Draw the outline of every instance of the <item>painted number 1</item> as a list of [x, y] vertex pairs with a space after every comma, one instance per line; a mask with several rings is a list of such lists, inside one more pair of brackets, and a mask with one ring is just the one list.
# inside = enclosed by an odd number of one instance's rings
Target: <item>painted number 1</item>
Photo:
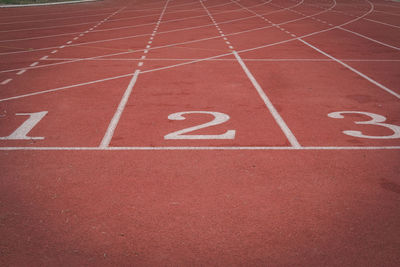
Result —
[[43, 112], [29, 113], [18, 113], [15, 115], [20, 116], [29, 116], [29, 117], [21, 126], [16, 129], [13, 133], [6, 137], [0, 137], [0, 140], [42, 140], [45, 138], [43, 137], [29, 137], [28, 135], [29, 133], [39, 122], [48, 112], [46, 111], [41, 111]]
[[351, 136], [360, 138], [379, 139], [391, 139], [400, 138], [400, 126], [386, 123], [383, 123], [386, 121], [386, 117], [373, 113], [368, 112], [352, 111], [341, 111], [339, 112], [333, 112], [328, 114], [329, 117], [337, 119], [342, 119], [344, 118], [343, 114], [361, 114], [367, 116], [371, 118], [371, 120], [365, 121], [356, 121], [355, 124], [375, 125], [377, 126], [384, 127], [390, 129], [393, 133], [392, 135], [382, 136], [374, 136], [366, 135], [359, 131], [347, 130], [343, 131], [344, 134]]
[[185, 120], [184, 115], [189, 114], [208, 114], [214, 116], [213, 120], [203, 124], [191, 127], [184, 129], [165, 135], [164, 139], [168, 140], [175, 139], [175, 140], [180, 139], [193, 139], [191, 140], [200, 139], [234, 139], [236, 131], [234, 130], [229, 130], [222, 134], [216, 135], [185, 135], [185, 134], [201, 129], [221, 124], [229, 120], [230, 119], [229, 115], [222, 113], [218, 112], [202, 111], [184, 111], [186, 112], [181, 112], [170, 114], [167, 119], [174, 120]]

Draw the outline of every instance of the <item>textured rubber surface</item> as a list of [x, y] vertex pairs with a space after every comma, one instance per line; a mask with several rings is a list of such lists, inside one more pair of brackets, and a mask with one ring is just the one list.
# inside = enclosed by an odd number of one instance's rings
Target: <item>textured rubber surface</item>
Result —
[[0, 10], [0, 265], [5, 266], [123, 266], [127, 265], [310, 266], [400, 266], [400, 72], [400, 3], [390, 1], [344, 0], [207, 0], [106, 0], [81, 4]]

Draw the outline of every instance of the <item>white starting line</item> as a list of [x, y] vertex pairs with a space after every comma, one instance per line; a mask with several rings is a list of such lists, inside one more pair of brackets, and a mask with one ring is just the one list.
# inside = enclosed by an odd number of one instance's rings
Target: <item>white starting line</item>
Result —
[[250, 146], [196, 146], [198, 147], [190, 146], [180, 146], [182, 147], [174, 146], [148, 147], [145, 146], [141, 147], [112, 147], [108, 146], [106, 147], [0, 147], [0, 151], [70, 151], [148, 151], [189, 150], [259, 150], [294, 150], [298, 151], [305, 150], [370, 150], [400, 150], [400, 146], [367, 146], [363, 147], [351, 146], [313, 146], [296, 148], [291, 146], [280, 147], [268, 146], [248, 147]]

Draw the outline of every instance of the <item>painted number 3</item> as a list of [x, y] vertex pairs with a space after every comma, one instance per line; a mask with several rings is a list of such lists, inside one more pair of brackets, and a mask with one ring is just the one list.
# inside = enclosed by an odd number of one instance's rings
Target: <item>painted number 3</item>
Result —
[[222, 113], [218, 112], [202, 111], [184, 111], [186, 112], [181, 112], [170, 114], [168, 117], [169, 120], [185, 120], [184, 115], [195, 114], [208, 114], [214, 116], [213, 120], [203, 124], [191, 127], [184, 129], [165, 135], [164, 139], [168, 140], [175, 139], [193, 139], [191, 140], [200, 139], [234, 139], [236, 130], [229, 130], [222, 134], [216, 135], [185, 135], [185, 134], [201, 129], [221, 124], [229, 120], [230, 119], [229, 115]]
[[355, 124], [359, 124], [374, 125], [384, 127], [389, 129], [394, 132], [392, 135], [382, 136], [374, 136], [366, 135], [359, 131], [346, 130], [342, 132], [347, 135], [361, 138], [378, 139], [391, 139], [400, 138], [400, 126], [386, 123], [383, 123], [386, 121], [386, 117], [376, 114], [367, 112], [353, 111], [340, 111], [338, 112], [333, 112], [328, 114], [329, 117], [337, 119], [342, 119], [344, 118], [343, 114], [359, 114], [367, 116], [371, 118], [371, 120], [365, 121], [356, 121]]

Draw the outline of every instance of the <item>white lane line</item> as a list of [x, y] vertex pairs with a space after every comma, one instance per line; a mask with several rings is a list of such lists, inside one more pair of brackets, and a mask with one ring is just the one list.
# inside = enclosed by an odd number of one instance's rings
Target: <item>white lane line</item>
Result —
[[110, 143], [121, 116], [124, 109], [134, 86], [136, 82], [140, 72], [140, 70], [136, 70], [123, 96], [113, 117], [111, 121], [103, 138], [99, 147], [104, 148], [108, 147]]
[[41, 60], [45, 60], [49, 57], [47, 56], [43, 56], [43, 57], [39, 59]]
[[[39, 91], [32, 93], [26, 94], [0, 99], [0, 102], [18, 99], [31, 96], [59, 91], [77, 87], [85, 85], [99, 83], [105, 81], [123, 78], [133, 75], [132, 74], [128, 74], [110, 77], [88, 82], [67, 86], [46, 90]], [[242, 53], [249, 52], [261, 49], [278, 45], [290, 42], [303, 38], [308, 37], [327, 32], [336, 28], [329, 28], [327, 29], [303, 35], [302, 36], [273, 43], [259, 46], [238, 51], [238, 53]], [[177, 67], [184, 66], [208, 60], [215, 59], [227, 56], [232, 53], [226, 53], [206, 58], [198, 59], [183, 63], [176, 64], [164, 67], [156, 68], [144, 71], [141, 73], [148, 73]], [[372, 12], [373, 8], [371, 7], [369, 11], [352, 20], [346, 22], [338, 26], [343, 26], [354, 22], [366, 16]], [[95, 59], [104, 58], [105, 56], [98, 56], [96, 57], [79, 59], [72, 61], [68, 61], [67, 63], [77, 62], [85, 60], [91, 60]], [[305, 19], [305, 17], [293, 20], [282, 23], [283, 24]], [[46, 64], [45, 67], [57, 65], [65, 63]], [[156, 48], [171, 47], [171, 44], [166, 46], [161, 46]], [[6, 72], [20, 70], [18, 69], [14, 70], [0, 71], [1, 72]], [[317, 15], [328, 11], [327, 10], [317, 13]], [[115, 56], [116, 54], [110, 54], [106, 56]], [[218, 37], [214, 37], [212, 38], [205, 38], [208, 39], [214, 39]], [[119, 54], [128, 54], [125, 52], [121, 53], [116, 53]], [[331, 9], [335, 7], [333, 4], [330, 8]], [[146, 49], [144, 53], [147, 53]], [[238, 34], [244, 32], [239, 32]], [[42, 67], [39, 66], [35, 68]]]
[[141, 58], [141, 60], [144, 60], [146, 57], [144, 54]]
[[62, 49], [65, 48], [65, 45], [63, 45], [58, 48]]
[[67, 44], [71, 44], [72, 42], [73, 41], [68, 41]]
[[400, 150], [400, 146], [364, 146], [366, 147], [358, 146], [353, 147], [331, 146], [312, 146], [297, 148], [292, 147], [288, 146], [275, 146], [257, 146], [253, 147], [249, 146], [233, 146], [229, 147], [219, 146], [209, 146], [189, 147], [191, 146], [171, 147], [164, 146], [158, 147], [147, 147], [143, 146], [143, 147], [78, 147], [0, 147], [0, 151], [20, 151], [24, 150], [31, 151], [113, 151], [146, 150], [151, 151], [178, 150], [306, 150], [365, 150]]
[[110, 77], [98, 80], [72, 85], [60, 87], [52, 89], [25, 94], [11, 97], [0, 99], [0, 103], [1, 102], [18, 99], [26, 97], [28, 97], [43, 94], [60, 91], [72, 88], [99, 83], [107, 81], [119, 79], [127, 77], [131, 77], [134, 73], [128, 73], [130, 74], [126, 74], [113, 77]]
[[377, 43], [390, 48], [400, 51], [400, 48], [395, 46], [390, 45], [386, 43], [381, 42], [377, 40], [366, 36], [356, 32], [349, 30], [345, 28], [340, 27], [336, 27], [342, 30], [346, 31], [353, 34], [366, 39]]
[[400, 28], [400, 26], [395, 25], [379, 21], [371, 19], [365, 18], [363, 19], [369, 21], [376, 23], [384, 25], [391, 27], [398, 28]]
[[52, 54], [56, 54], [54, 53], [58, 52], [58, 50], [54, 50], [50, 53]]
[[[4, 31], [0, 31], [1, 32], [11, 32], [18, 31], [35, 30], [39, 30], [57, 28], [68, 27], [84, 25], [95, 23], [93, 21], [91, 22], [82, 23], [76, 24], [70, 24], [58, 26], [48, 27], [31, 28], [25, 29], [14, 30]], [[134, 27], [145, 26], [155, 24], [153, 23], [148, 23], [146, 24], [141, 24], [132, 26], [128, 26], [112, 28], [101, 30], [97, 30], [100, 31], [107, 31], [124, 28], [130, 28]], [[164, 23], [174, 22], [179, 21], [198, 18], [206, 16], [207, 15], [203, 15], [199, 16], [196, 16], [188, 17], [181, 19], [177, 19], [164, 21]], [[240, 9], [235, 9], [237, 10], [230, 10], [217, 13], [218, 14], [227, 13], [231, 13], [240, 11]], [[129, 20], [139, 18], [137, 17], [133, 17], [129, 18], [117, 19], [111, 21]], [[65, 35], [72, 35], [77, 33], [75, 31], [74, 33], [62, 34]], [[60, 35], [50, 35], [45, 37], [51, 37], [58, 36]], [[263, 3], [253, 6], [254, 7], [259, 5], [263, 5], [268, 3]], [[279, 10], [272, 12], [274, 13], [279, 12]], [[145, 15], [148, 16], [153, 16], [154, 14], [150, 15]], [[268, 1], [269, 2], [272, 0]], [[181, 11], [176, 11], [179, 12]], [[139, 16], [142, 17], [144, 16]], [[12, 41], [14, 40], [9, 40]]]
[[[93, 43], [103, 42], [110, 41], [133, 38], [137, 37], [144, 36], [143, 34], [141, 35], [137, 35], [129, 36], [118, 38], [99, 40], [101, 41], [88, 42], [79, 44], [71, 45], [74, 46], [79, 46], [88, 44]], [[209, 27], [213, 25], [214, 24], [206, 24], [208, 25], [204, 25], [198, 26], [185, 28], [161, 32], [159, 33], [167, 33], [181, 31], [189, 30], [198, 28]], [[9, 54], [23, 53], [35, 51], [48, 50], [54, 48], [52, 47], [48, 47], [44, 48], [40, 48], [32, 50], [21, 51], [17, 51], [6, 53], [0, 53], [0, 55]], [[251, 16], [249, 17], [248, 17], [232, 20], [221, 22], [224, 23], [228, 23], [236, 21], [249, 19], [255, 16]], [[272, 13], [276, 13], [284, 10], [283, 8], [282, 10], [278, 10], [274, 12], [269, 12], [268, 14]], [[294, 22], [292, 21], [288, 21], [287, 23]], [[154, 24], [152, 23], [150, 24], [145, 24], [148, 25]], [[88, 31], [84, 33], [88, 33], [90, 31]], [[240, 10], [242, 9], [238, 9], [238, 11]]]
[[278, 112], [275, 108], [270, 100], [267, 96], [264, 91], [261, 87], [239, 55], [236, 51], [232, 52], [242, 68], [253, 85], [257, 91], [264, 103], [267, 107], [273, 117], [289, 141], [293, 148], [300, 148], [301, 146], [294, 135], [289, 128]]
[[[391, 45], [377, 40], [364, 35], [357, 32], [352, 31], [348, 29], [344, 28], [340, 26], [335, 27], [341, 30], [346, 31], [353, 34], [368, 40], [379, 44], [385, 46], [399, 51], [400, 49], [400, 47], [393, 46]], [[338, 11], [334, 11], [336, 12], [344, 14], [349, 16], [353, 16], [354, 18], [354, 15], [351, 15], [344, 12]], [[316, 20], [320, 22], [326, 24], [327, 22], [318, 19]], [[300, 15], [307, 16], [306, 14], [302, 13], [300, 13]], [[328, 25], [333, 26], [335, 25], [329, 23]], [[368, 20], [367, 18], [363, 18], [364, 20]], [[372, 7], [374, 6], [372, 3]]]
[[11, 77], [10, 79], [7, 79], [2, 82], [1, 85], [5, 85], [10, 82], [12, 81]]
[[400, 99], [400, 94], [397, 93], [388, 88], [381, 84], [364, 74], [345, 63], [338, 59], [323, 51], [312, 45], [306, 41], [300, 38], [298, 40], [302, 42], [308, 46], [312, 48], [318, 52], [335, 61], [365, 79], [389, 93]]
[[[140, 69], [137, 69], [134, 73], [132, 78], [124, 94], [112, 119], [102, 140], [99, 147], [102, 148], [107, 148], [109, 145], [111, 141], [122, 114], [124, 110], [136, 82], [140, 73]], [[158, 23], [159, 24], [163, 17], [165, 13], [167, 7], [170, 0], [167, 0], [161, 13], [159, 18]], [[138, 63], [139, 67], [143, 66], [143, 62], [142, 61]], [[146, 48], [150, 48], [150, 45], [147, 45]], [[152, 40], [147, 43], [152, 44]], [[158, 26], [157, 26], [154, 31], [155, 33]], [[143, 55], [142, 58], [143, 58], [147, 57]]]
[[[296, 61], [303, 62], [301, 61], [308, 62], [314, 62], [312, 61], [321, 62], [334, 62], [334, 60], [326, 58], [246, 58], [242, 58], [243, 61], [247, 61], [276, 62], [286, 61], [289, 62]], [[352, 59], [342, 58], [338, 60], [346, 62], [400, 62], [400, 59]], [[147, 61], [189, 61], [196, 60], [195, 58], [151, 58]], [[94, 59], [90, 61], [137, 61], [142, 59], [132, 58], [112, 58], [110, 59]], [[206, 61], [236, 61], [236, 59], [230, 58], [222, 59], [218, 58], [212, 59], [214, 58], [205, 58]], [[67, 61], [71, 60], [75, 60], [77, 58], [53, 58], [48, 60], [60, 61], [67, 60]]]
[[74, 38], [72, 39], [75, 40], [76, 40], [80, 37], [76, 37]]
[[33, 67], [39, 64], [39, 62], [35, 62], [30, 65], [32, 67]]
[[26, 70], [22, 70], [16, 73], [18, 74], [16, 75], [20, 75], [26, 72]]

